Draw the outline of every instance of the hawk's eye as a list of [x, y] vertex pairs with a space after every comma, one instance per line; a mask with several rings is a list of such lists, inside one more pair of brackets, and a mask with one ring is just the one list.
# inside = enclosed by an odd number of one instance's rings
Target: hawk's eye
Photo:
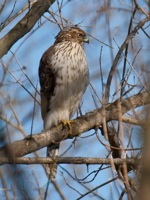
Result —
[[83, 37], [83, 34], [79, 33], [78, 32], [78, 36]]

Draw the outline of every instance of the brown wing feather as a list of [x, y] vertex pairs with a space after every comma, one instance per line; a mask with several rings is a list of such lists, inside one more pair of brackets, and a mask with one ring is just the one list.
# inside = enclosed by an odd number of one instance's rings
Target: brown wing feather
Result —
[[49, 60], [50, 55], [52, 50], [52, 47], [45, 52], [41, 59], [39, 69], [39, 74], [41, 90], [41, 110], [43, 121], [44, 119], [46, 114], [49, 110], [49, 102], [51, 98], [51, 96], [53, 96], [55, 86], [56, 78], [55, 73], [52, 71], [51, 66]]

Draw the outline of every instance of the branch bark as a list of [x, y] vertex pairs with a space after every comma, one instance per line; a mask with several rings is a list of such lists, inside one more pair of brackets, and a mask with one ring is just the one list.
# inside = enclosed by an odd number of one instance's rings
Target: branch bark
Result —
[[[69, 128], [65, 127], [61, 124], [46, 131], [44, 131], [38, 134], [33, 135], [32, 138], [28, 137], [24, 139], [15, 142], [4, 147], [0, 149], [0, 157], [5, 157], [9, 155], [11, 158], [14, 157], [20, 157], [35, 151], [52, 144], [56, 143], [60, 143], [61, 141], [81, 135], [82, 133], [94, 128], [102, 126], [103, 120], [102, 109], [104, 108], [100, 108], [88, 113], [85, 115], [74, 120], [71, 125], [72, 125], [72, 133], [70, 136], [69, 132]], [[122, 108], [122, 115], [123, 115], [127, 112], [132, 110], [136, 108], [150, 103], [150, 93], [148, 92], [145, 92], [138, 94], [124, 100], [123, 99], [121, 104]], [[112, 120], [117, 120], [118, 118], [118, 114], [117, 101], [113, 102], [113, 103], [106, 106], [106, 121], [108, 122]]]
[[54, 2], [55, 0], [40, 0], [36, 2], [22, 19], [3, 37], [0, 41], [0, 58], [7, 53], [9, 49], [13, 46], [13, 44], [21, 38], [33, 28], [33, 27], [40, 18], [49, 8]]
[[[27, 157], [19, 158], [15, 158], [15, 160], [13, 160], [9, 158], [5, 157], [7, 158], [0, 158], [0, 164], [35, 164], [50, 164], [55, 162], [59, 164], [79, 164], [77, 165], [84, 164], [104, 164], [109, 165], [113, 162], [112, 161], [110, 158], [104, 159], [106, 158], [97, 158], [79, 157], [63, 157], [45, 158], [33, 158]], [[123, 164], [124, 163], [134, 166], [132, 165], [138, 165], [140, 161], [140, 159], [133, 159], [127, 158], [129, 159], [124, 159], [116, 158], [118, 159], [113, 159], [114, 164], [119, 165]]]

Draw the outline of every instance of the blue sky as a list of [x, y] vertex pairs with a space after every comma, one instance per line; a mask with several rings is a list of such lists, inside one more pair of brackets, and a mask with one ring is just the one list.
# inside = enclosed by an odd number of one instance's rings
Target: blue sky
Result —
[[[118, 50], [117, 44], [119, 47], [123, 42], [127, 34], [128, 26], [130, 21], [132, 6], [130, 1], [125, 1], [125, 4], [121, 1], [112, 0], [107, 19], [105, 10], [99, 13], [99, 11], [103, 6], [104, 1], [94, 0], [89, 1], [83, 0], [63, 1], [68, 2], [62, 9], [62, 16], [75, 24], [81, 23], [83, 29], [101, 41], [113, 47], [113, 50], [107, 46], [101, 43], [89, 36], [90, 44], [85, 44], [85, 50], [89, 67], [90, 75], [90, 81], [100, 99], [102, 100], [102, 95], [100, 71], [99, 60], [101, 46], [103, 46], [101, 63], [102, 67], [104, 83], [105, 83], [114, 58]], [[46, 49], [53, 44], [54, 38], [57, 34], [59, 30], [58, 26], [48, 21], [43, 16], [40, 21], [36, 24], [32, 30], [12, 46], [11, 50], [15, 55], [21, 66], [25, 66], [25, 71], [28, 75], [34, 85], [39, 81], [38, 76], [38, 69], [40, 58]], [[7, 74], [5, 81], [5, 85], [1, 90], [12, 100], [16, 101], [13, 106], [20, 121], [26, 133], [30, 134], [34, 101], [24, 89], [20, 85], [16, 83], [9, 73]], [[72, 142], [74, 140], [68, 140], [61, 143], [60, 153], [67, 149], [72, 143], [72, 147], [65, 156], [73, 156], [98, 157], [105, 158], [108, 153], [104, 146], [100, 144], [95, 135], [83, 139], [78, 137], [74, 145]], [[149, 44], [143, 32], [139, 31], [139, 33], [133, 41], [135, 50], [130, 46], [128, 59], [132, 62], [140, 46], [144, 46], [138, 57], [134, 65], [140, 76], [141, 72], [142, 61], [143, 61], [143, 65], [150, 62], [148, 54]], [[57, 179], [58, 186], [61, 188], [67, 200], [70, 199], [70, 194], [74, 200], [79, 197], [78, 193], [67, 186], [64, 179], [61, 175], [61, 172], [63, 172], [67, 182], [74, 188], [78, 190], [83, 194], [88, 191], [83, 186], [72, 179], [59, 167]], [[37, 196], [37, 192], [35, 188], [37, 187], [33, 173], [34, 172], [37, 177], [38, 182], [41, 189], [46, 187], [47, 180], [43, 168], [38, 165], [23, 166], [23, 168], [31, 179], [27, 180], [26, 184], [31, 187], [34, 192], [31, 196]], [[13, 73], [33, 95], [35, 95], [35, 91], [26, 78], [20, 70], [17, 62], [12, 56], [11, 52], [9, 52], [3, 57], [3, 61]], [[117, 181], [118, 191], [113, 183], [97, 190], [97, 194], [101, 196], [105, 199], [110, 199], [111, 194], [115, 200], [117, 197], [123, 186]], [[91, 189], [107, 181], [113, 177], [115, 173], [112, 173], [111, 169], [106, 169], [99, 173], [93, 182], [87, 184], [85, 185]], [[113, 96], [114, 93], [120, 85], [121, 76], [123, 65], [123, 61], [121, 60], [118, 66], [117, 71], [112, 83], [111, 90], [110, 102], [114, 100], [118, 97], [118, 93], [114, 98]], [[84, 95], [83, 100], [82, 112], [84, 114], [95, 109], [90, 87], [89, 87]], [[81, 166], [69, 165], [61, 165], [73, 175], [75, 170], [79, 179], [87, 175], [87, 168], [85, 165]], [[33, 133], [39, 133], [43, 128], [43, 124], [40, 112], [40, 106], [36, 103], [36, 110], [34, 122]], [[22, 134], [11, 127], [8, 128], [11, 133], [12, 141], [20, 139], [24, 137]], [[24, 13], [15, 20], [1, 32], [1, 37], [7, 33], [24, 15]], [[4, 13], [2, 13], [2, 20], [6, 18], [12, 9], [13, 1], [7, 5]], [[6, 117], [16, 122], [12, 112], [6, 104], [6, 108], [4, 111]], [[51, 185], [49, 189], [51, 199], [59, 199], [58, 193]], [[28, 2], [24, 0], [21, 3], [17, 1], [14, 13], [24, 6]], [[138, 79], [133, 72], [129, 79], [129, 84], [138, 83]], [[135, 146], [140, 136], [138, 129], [135, 126], [133, 136], [135, 139]], [[141, 19], [146, 16], [137, 13], [134, 20], [134, 26]], [[52, 11], [58, 14], [57, 4], [55, 2], [50, 9]], [[96, 165], [94, 166], [89, 166], [89, 173], [99, 168], [100, 166]], [[38, 152], [40, 156], [45, 157], [45, 149], [43, 149]], [[139, 87], [129, 94], [131, 95], [138, 91], [141, 87], [139, 82]], [[146, 7], [145, 1], [140, 1], [140, 6]], [[94, 133], [94, 129], [89, 132], [82, 135], [85, 136]], [[107, 143], [101, 133], [98, 134], [104, 142]], [[91, 199], [91, 194], [82, 199], [86, 200]], [[95, 196], [92, 196], [92, 200], [101, 199]], [[12, 186], [11, 180], [8, 184], [9, 190]], [[101, 106], [99, 100], [95, 97], [99, 107]], [[46, 16], [50, 18], [50, 14], [45, 14]], [[37, 95], [38, 102], [41, 98]], [[0, 101], [3, 103], [4, 99]], [[130, 69], [129, 65], [126, 66]], [[1, 190], [0, 193], [4, 194]], [[109, 27], [111, 32], [109, 33]]]

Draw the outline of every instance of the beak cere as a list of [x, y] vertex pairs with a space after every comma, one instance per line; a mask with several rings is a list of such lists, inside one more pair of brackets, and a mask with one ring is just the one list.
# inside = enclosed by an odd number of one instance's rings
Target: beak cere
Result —
[[85, 36], [83, 40], [85, 43], [89, 43], [89, 40], [87, 36]]

